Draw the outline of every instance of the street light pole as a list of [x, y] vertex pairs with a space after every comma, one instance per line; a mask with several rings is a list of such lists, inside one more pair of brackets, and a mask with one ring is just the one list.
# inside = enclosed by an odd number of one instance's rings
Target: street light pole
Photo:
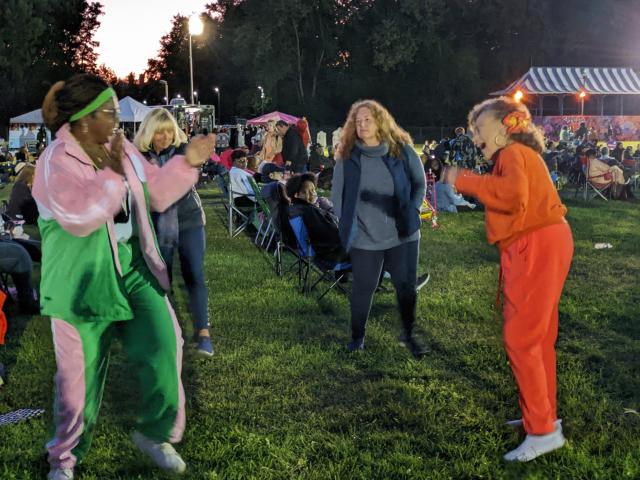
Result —
[[193, 14], [189, 19], [188, 25], [189, 29], [189, 55], [190, 77], [190, 89], [191, 97], [190, 99], [193, 106], [194, 102], [193, 72], [192, 45], [192, 36], [201, 34], [203, 30], [203, 26], [202, 22], [197, 14]]
[[163, 79], [159, 80], [159, 83], [164, 85], [165, 91], [165, 104], [168, 105], [169, 103], [169, 99], [168, 82], [165, 80], [161, 80]]
[[215, 91], [217, 95], [218, 113], [218, 121], [220, 125], [221, 123], [221, 118], [220, 99], [220, 91], [219, 87], [215, 87], [214, 90]]
[[265, 94], [264, 96], [264, 91], [263, 87], [259, 85], [258, 88], [260, 90], [261, 106], [261, 114], [264, 114], [264, 100]]
[[584, 116], [584, 102], [586, 95], [586, 86], [587, 74], [586, 70], [582, 70], [582, 88], [580, 93], [579, 96], [581, 100], [581, 116]]
[[190, 32], [189, 37], [189, 55], [190, 77], [190, 82], [191, 102], [189, 103], [193, 104], [194, 102], [193, 85], [193, 70], [192, 49], [192, 35]]

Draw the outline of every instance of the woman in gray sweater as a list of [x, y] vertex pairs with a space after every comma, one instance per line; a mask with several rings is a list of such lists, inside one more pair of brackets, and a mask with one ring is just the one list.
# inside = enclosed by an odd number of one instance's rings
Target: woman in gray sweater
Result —
[[335, 212], [339, 218], [339, 231], [343, 246], [350, 254], [353, 273], [353, 286], [351, 300], [352, 341], [347, 345], [350, 351], [363, 350], [366, 325], [375, 291], [383, 268], [390, 273], [395, 288], [404, 331], [402, 340], [417, 358], [425, 353], [426, 349], [414, 332], [416, 316], [416, 279], [420, 234], [420, 209], [426, 190], [423, 166], [413, 147], [413, 142], [409, 134], [400, 128], [387, 110], [377, 102], [370, 100], [358, 101], [352, 106], [342, 131], [332, 185], [332, 197]]

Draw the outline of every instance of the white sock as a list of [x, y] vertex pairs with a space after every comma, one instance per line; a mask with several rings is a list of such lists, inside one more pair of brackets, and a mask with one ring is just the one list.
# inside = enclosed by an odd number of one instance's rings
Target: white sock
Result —
[[515, 449], [505, 454], [503, 458], [507, 461], [514, 461], [527, 462], [532, 460], [543, 454], [550, 452], [565, 446], [566, 440], [562, 433], [562, 429], [559, 425], [554, 432], [544, 435], [527, 435], [524, 441]]
[[[520, 419], [509, 420], [505, 422], [506, 425], [514, 428], [518, 428], [523, 426], [523, 422], [522, 418], [518, 418]], [[556, 419], [555, 424], [556, 428], [560, 427], [561, 428], [562, 423], [562, 419]]]

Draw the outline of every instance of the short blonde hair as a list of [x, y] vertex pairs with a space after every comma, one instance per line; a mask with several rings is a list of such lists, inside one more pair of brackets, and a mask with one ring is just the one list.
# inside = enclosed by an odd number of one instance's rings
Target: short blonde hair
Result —
[[133, 142], [140, 152], [144, 152], [151, 151], [154, 134], [159, 131], [168, 130], [173, 131], [174, 137], [172, 145], [176, 147], [188, 141], [186, 134], [181, 130], [172, 114], [167, 110], [163, 108], [155, 108], [146, 116], [142, 123], [138, 132], [135, 137]]

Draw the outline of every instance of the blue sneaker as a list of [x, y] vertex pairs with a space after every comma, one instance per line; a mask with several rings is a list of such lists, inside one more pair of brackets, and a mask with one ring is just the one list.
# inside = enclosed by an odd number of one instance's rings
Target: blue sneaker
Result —
[[364, 337], [356, 339], [355, 339], [350, 342], [347, 346], [347, 349], [351, 352], [359, 351], [363, 351], [364, 349]]
[[209, 336], [199, 336], [197, 343], [197, 353], [204, 356], [213, 356], [214, 351], [211, 339]]

